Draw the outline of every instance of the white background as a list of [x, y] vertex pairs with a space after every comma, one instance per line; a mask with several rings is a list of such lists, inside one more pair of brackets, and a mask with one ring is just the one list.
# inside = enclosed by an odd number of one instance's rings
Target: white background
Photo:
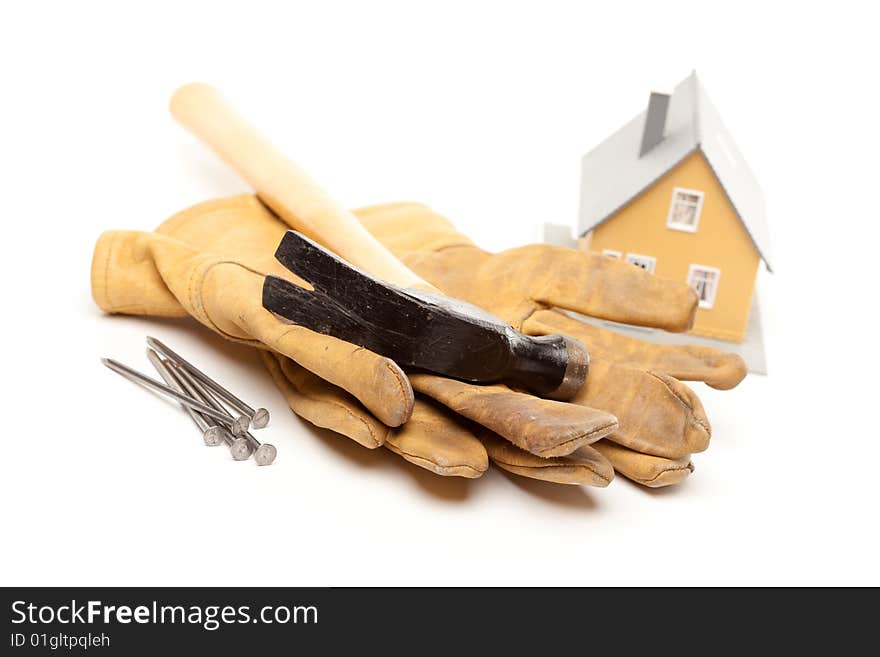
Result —
[[[878, 584], [877, 487], [880, 433], [877, 428], [878, 168], [880, 157], [876, 19], [864, 3], [836, 2], [832, 11], [802, 3], [519, 3], [449, 2], [433, 3], [145, 3], [4, 3], [0, 12], [0, 149], [5, 417], [0, 465], [0, 583], [8, 585], [675, 584]], [[437, 478], [384, 450], [368, 451], [333, 433], [313, 429], [289, 412], [254, 354], [223, 342], [195, 323], [101, 316], [89, 297], [91, 246], [103, 228], [150, 229], [187, 204], [248, 189], [168, 117], [167, 101], [177, 85], [196, 79], [212, 82], [342, 201], [350, 206], [409, 199], [430, 203], [488, 249], [530, 242], [541, 222], [575, 222], [580, 155], [642, 109], [650, 90], [668, 90], [695, 68], [766, 192], [778, 274], [761, 276], [770, 373], [723, 393], [697, 385], [714, 426], [712, 448], [695, 457], [696, 473], [680, 487], [651, 492], [620, 478], [605, 490], [550, 485], [493, 472], [476, 481]], [[258, 436], [278, 445], [278, 462], [268, 469], [231, 461], [221, 448], [207, 449], [179, 409], [135, 388], [101, 366], [99, 356], [112, 356], [146, 370], [143, 337], [160, 337], [248, 398], [273, 410], [272, 425]]]

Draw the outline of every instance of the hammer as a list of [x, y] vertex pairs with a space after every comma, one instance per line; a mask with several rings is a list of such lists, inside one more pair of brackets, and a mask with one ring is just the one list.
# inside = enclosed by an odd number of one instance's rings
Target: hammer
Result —
[[172, 115], [213, 150], [255, 188], [262, 201], [297, 231], [287, 231], [275, 254], [278, 261], [313, 287], [312, 291], [274, 276], [266, 276], [263, 291], [263, 307], [290, 322], [350, 342], [413, 368], [476, 383], [507, 382], [543, 396], [561, 400], [571, 399], [583, 387], [589, 366], [589, 354], [581, 342], [563, 335], [532, 337], [519, 332], [500, 319], [468, 303], [442, 295], [440, 291], [416, 275], [367, 231], [357, 218], [320, 188], [301, 168], [288, 159], [228, 104], [218, 91], [205, 84], [193, 83], [176, 90], [170, 105]]

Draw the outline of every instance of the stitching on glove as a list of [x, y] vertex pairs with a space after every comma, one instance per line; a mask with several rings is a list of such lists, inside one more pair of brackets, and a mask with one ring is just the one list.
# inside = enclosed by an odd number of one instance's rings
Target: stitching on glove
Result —
[[693, 407], [688, 404], [686, 400], [670, 387], [666, 381], [656, 373], [652, 371], [647, 371], [648, 374], [654, 377], [661, 382], [672, 395], [688, 410], [691, 421], [701, 427], [711, 439], [711, 429], [704, 421], [695, 414]]
[[[415, 455], [405, 451], [387, 442], [385, 446], [389, 448], [391, 451], [408, 459], [411, 459], [415, 462], [429, 464], [440, 470], [447, 471], [456, 468], [465, 469], [475, 473], [482, 474], [484, 471], [476, 469], [466, 464], [446, 465], [442, 465], [424, 457]], [[433, 468], [427, 468], [430, 470]]]
[[518, 323], [513, 327], [522, 333], [524, 324], [536, 313], [541, 310], [547, 310], [551, 308], [542, 303], [537, 301], [530, 296], [527, 296], [523, 302], [531, 305], [530, 313], [527, 307], [527, 313], [519, 319]]
[[224, 334], [209, 317], [205, 309], [202, 299], [202, 289], [205, 278], [215, 264], [221, 263], [205, 263], [209, 256], [205, 255], [197, 259], [198, 264], [191, 270], [190, 277], [187, 284], [187, 292], [191, 306], [216, 330], [222, 334]]
[[583, 463], [558, 463], [550, 462], [546, 465], [519, 465], [505, 461], [503, 459], [492, 457], [492, 460], [509, 466], [526, 470], [529, 469], [537, 469], [563, 467], [576, 468], [584, 468], [603, 481], [610, 483], [614, 477], [607, 477], [600, 473], [595, 468]]
[[[617, 427], [617, 421], [610, 421], [606, 424], [596, 427], [590, 430], [575, 433], [568, 439], [563, 442], [554, 444], [541, 452], [537, 452], [523, 446], [531, 444], [527, 435], [517, 440], [509, 437], [517, 432], [511, 431], [502, 432], [502, 426], [491, 429], [510, 442], [533, 454], [540, 456], [549, 451], [554, 451], [569, 444], [602, 432], [602, 437], [612, 432], [607, 431], [609, 427]], [[473, 405], [469, 403], [473, 398], [473, 393], [469, 390], [462, 390], [455, 392], [449, 397], [436, 393], [432, 394], [423, 387], [422, 392], [451, 409], [458, 414], [468, 418], [480, 425], [479, 414], [471, 410], [481, 406], [478, 402]], [[486, 397], [503, 396], [518, 394], [513, 390], [484, 393]]]
[[668, 473], [686, 470], [693, 472], [693, 465], [689, 461], [686, 465], [678, 467], [669, 467], [660, 472], [652, 478], [648, 479], [636, 478], [632, 478], [640, 484], [648, 485], [654, 482], [662, 476]]
[[466, 248], [475, 248], [481, 251], [485, 252], [474, 244], [466, 242], [456, 243], [444, 245], [436, 248], [430, 251], [432, 253], [439, 253], [451, 249]]
[[116, 242], [118, 241], [118, 233], [113, 233], [111, 237], [110, 243], [106, 251], [106, 255], [104, 265], [104, 273], [102, 281], [102, 286], [104, 290], [104, 296], [110, 308], [115, 308], [115, 304], [111, 301], [110, 288], [108, 284], [109, 278], [109, 271], [111, 256], [115, 249]]
[[[314, 402], [328, 406], [335, 407], [343, 410], [347, 416], [355, 419], [363, 425], [366, 429], [376, 447], [379, 447], [385, 444], [385, 439], [377, 436], [370, 424], [361, 417], [355, 414], [347, 407], [343, 404], [335, 400], [331, 400], [323, 399], [315, 395], [311, 395], [294, 385], [293, 386], [299, 394], [308, 399]], [[332, 430], [338, 433], [341, 433], [332, 426], [329, 425], [324, 427]], [[317, 425], [316, 421], [312, 423]]]
[[[394, 378], [397, 383], [399, 396], [405, 399], [409, 398], [407, 391], [410, 387], [404, 384], [404, 382], [401, 371], [398, 368], [392, 367], [390, 363], [384, 362], [384, 367], [394, 375]], [[409, 383], [407, 379], [407, 384]]]
[[[230, 264], [260, 276], [265, 275], [235, 261], [227, 260], [209, 262], [207, 266], [203, 264], [193, 268], [187, 287], [191, 306], [195, 309], [204, 321], [202, 322], [208, 325], [219, 334], [230, 340], [240, 343], [259, 346], [262, 341], [252, 338], [244, 338], [230, 334], [222, 330], [210, 317], [206, 310], [202, 301], [202, 287], [207, 276], [214, 267], [225, 264]], [[198, 282], [196, 285], [195, 280], [201, 269], [201, 274], [198, 278]], [[203, 256], [200, 260], [206, 260], [212, 256]]]
[[[571, 443], [579, 440], [584, 437], [592, 436], [598, 433], [605, 431], [610, 427], [616, 427], [618, 422], [609, 422], [609, 423], [591, 430], [578, 433], [570, 439], [558, 444], [553, 445], [552, 447], [544, 451], [553, 451]], [[610, 432], [602, 434], [603, 437], [613, 432]], [[536, 452], [536, 455], [540, 456], [542, 455]]]

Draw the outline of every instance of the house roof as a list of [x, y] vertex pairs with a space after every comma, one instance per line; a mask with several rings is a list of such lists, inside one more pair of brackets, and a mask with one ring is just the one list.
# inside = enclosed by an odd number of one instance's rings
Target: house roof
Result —
[[641, 157], [639, 153], [647, 111], [642, 112], [582, 158], [581, 179], [581, 201], [578, 234], [582, 235], [600, 225], [694, 151], [701, 151], [728, 197], [760, 256], [771, 272], [771, 251], [762, 190], [707, 96], [694, 72], [676, 87], [670, 98], [664, 139]]

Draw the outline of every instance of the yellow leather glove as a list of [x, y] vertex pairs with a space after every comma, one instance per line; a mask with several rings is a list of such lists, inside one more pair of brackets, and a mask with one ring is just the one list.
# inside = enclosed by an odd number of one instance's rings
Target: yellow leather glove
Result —
[[[189, 315], [230, 340], [275, 350], [352, 394], [387, 425], [399, 426], [411, 417], [414, 395], [405, 374], [393, 361], [331, 337], [321, 335], [281, 322], [261, 307], [262, 284], [266, 273], [290, 277], [290, 273], [272, 258], [273, 250], [265, 245], [278, 242], [286, 229], [269, 215], [260, 225], [246, 226], [244, 236], [239, 219], [241, 211], [257, 203], [251, 196], [213, 202], [191, 207], [167, 220], [155, 233], [132, 231], [107, 231], [100, 236], [94, 250], [91, 271], [91, 287], [94, 300], [107, 313], [180, 317]], [[266, 244], [251, 238], [253, 231], [265, 239]], [[199, 242], [211, 241], [210, 250]]]
[[201, 204], [179, 213], [161, 225], [155, 233], [112, 231], [103, 234], [96, 245], [92, 267], [92, 292], [100, 308], [111, 313], [193, 317], [225, 337], [260, 348], [272, 376], [297, 414], [317, 425], [336, 430], [370, 448], [385, 446], [412, 462], [443, 475], [477, 477], [487, 469], [490, 455], [500, 466], [526, 476], [569, 483], [607, 485], [614, 473], [608, 461], [588, 446], [617, 428], [613, 415], [584, 406], [541, 399], [500, 386], [477, 386], [422, 373], [407, 378], [392, 361], [350, 344], [281, 321], [261, 307], [261, 291], [264, 275], [271, 274], [302, 283], [274, 259], [274, 251], [287, 227], [253, 196], [240, 196]]
[[696, 294], [684, 283], [661, 279], [628, 264], [601, 255], [545, 245], [529, 245], [493, 255], [481, 249], [440, 216], [420, 204], [407, 203], [369, 208], [358, 213], [365, 226], [413, 271], [446, 293], [485, 308], [531, 336], [562, 332], [583, 341], [591, 353], [591, 365], [585, 386], [572, 402], [608, 411], [619, 419], [618, 430], [593, 446], [623, 475], [646, 486], [663, 486], [681, 481], [693, 470], [689, 454], [707, 449], [711, 433], [710, 425], [698, 396], [679, 380], [703, 381], [719, 390], [735, 387], [747, 373], [741, 357], [702, 346], [660, 346], [581, 323], [563, 311], [568, 310], [613, 321], [679, 331], [690, 329], [698, 302]]

